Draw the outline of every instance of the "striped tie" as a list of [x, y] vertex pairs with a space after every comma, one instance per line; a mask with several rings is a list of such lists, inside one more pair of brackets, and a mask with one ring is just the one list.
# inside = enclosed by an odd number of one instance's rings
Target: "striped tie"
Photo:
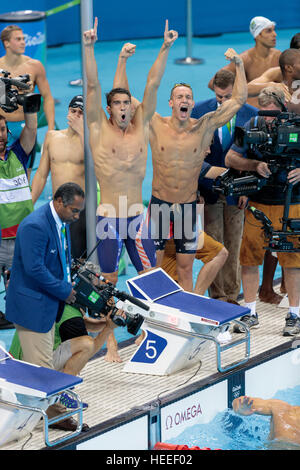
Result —
[[69, 272], [67, 260], [68, 258], [67, 246], [66, 235], [66, 228], [64, 222], [61, 227], [61, 234], [62, 254], [62, 262], [63, 266], [64, 278], [65, 281], [70, 282]]

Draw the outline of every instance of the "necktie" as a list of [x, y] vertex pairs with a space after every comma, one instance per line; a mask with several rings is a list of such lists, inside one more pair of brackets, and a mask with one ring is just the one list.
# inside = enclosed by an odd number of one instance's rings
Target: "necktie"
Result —
[[235, 125], [236, 116], [234, 116], [231, 121], [230, 121], [223, 126], [222, 129], [222, 146], [223, 150], [228, 150], [230, 145], [232, 136], [234, 131]]
[[61, 229], [61, 234], [62, 254], [62, 260], [64, 276], [64, 280], [68, 282], [70, 282], [70, 270], [68, 264], [68, 251], [66, 235], [66, 229], [65, 224], [62, 224]]

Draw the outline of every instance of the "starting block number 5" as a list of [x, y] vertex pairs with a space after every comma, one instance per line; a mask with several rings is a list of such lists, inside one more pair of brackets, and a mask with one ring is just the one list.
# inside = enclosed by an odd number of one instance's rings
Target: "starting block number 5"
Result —
[[148, 351], [144, 354], [148, 357], [147, 358], [151, 360], [152, 358], [153, 360], [156, 358], [157, 354], [157, 349], [155, 348], [156, 342], [157, 341], [151, 340], [147, 340], [146, 343], [146, 351]]
[[161, 354], [167, 345], [167, 340], [164, 338], [153, 333], [153, 332], [146, 330], [146, 337], [142, 343], [136, 354], [132, 357], [131, 362], [155, 363], [158, 358]]

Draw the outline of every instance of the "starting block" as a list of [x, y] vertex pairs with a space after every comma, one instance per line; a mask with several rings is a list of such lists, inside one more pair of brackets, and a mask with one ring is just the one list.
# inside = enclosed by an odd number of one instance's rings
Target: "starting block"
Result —
[[[250, 356], [250, 330], [237, 319], [248, 313], [249, 309], [184, 291], [161, 267], [141, 275], [137, 276], [126, 281], [131, 295], [142, 301], [148, 306], [150, 310], [144, 310], [126, 301], [121, 305], [129, 314], [138, 313], [144, 316], [144, 321], [141, 327], [145, 333], [145, 337], [136, 351], [125, 365], [124, 372], [158, 375], [168, 375], [180, 370], [190, 367], [201, 360], [204, 352], [213, 341], [216, 347], [217, 357], [217, 367], [220, 372], [226, 372], [246, 362]], [[236, 347], [242, 342], [245, 346], [245, 354], [242, 359], [223, 367], [221, 355], [223, 351]], [[245, 329], [245, 334], [241, 334], [238, 340], [222, 343], [220, 339], [224, 333], [229, 334], [228, 330], [231, 322], [241, 323]]]
[[[5, 349], [0, 346], [0, 446], [12, 441], [20, 439], [32, 431], [43, 416], [45, 445], [52, 446], [74, 437], [80, 433], [82, 428], [82, 403], [78, 395], [69, 389], [77, 385], [82, 382], [81, 378], [62, 373], [51, 369], [38, 366], [14, 359]], [[66, 391], [78, 401], [79, 405], [75, 410], [63, 414], [49, 420], [45, 410], [57, 401], [59, 393]], [[49, 427], [50, 425], [66, 419], [75, 414], [78, 416], [78, 425], [75, 431], [53, 441], [49, 441]]]

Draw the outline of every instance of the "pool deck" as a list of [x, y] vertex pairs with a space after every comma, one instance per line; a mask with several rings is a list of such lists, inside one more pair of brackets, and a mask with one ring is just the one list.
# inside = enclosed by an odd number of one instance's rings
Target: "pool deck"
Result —
[[[187, 385], [195, 391], [208, 384], [213, 383], [227, 374], [218, 372], [216, 359], [215, 346], [212, 342], [202, 359], [202, 364], [197, 373], [200, 364], [168, 376], [155, 376], [139, 374], [131, 374], [123, 372], [124, 363], [129, 360], [136, 348], [133, 340], [120, 345], [120, 353], [123, 363], [108, 364], [101, 355], [93, 359], [86, 365], [81, 374], [84, 383], [77, 386], [76, 391], [84, 402], [88, 403], [89, 407], [83, 414], [83, 421], [90, 426], [91, 432], [104, 430], [121, 423], [124, 418], [135, 412], [147, 409], [147, 404], [157, 400], [159, 394], [162, 403], [174, 400], [174, 394], [179, 397], [186, 393]], [[251, 331], [250, 345], [251, 349], [249, 362], [260, 362], [262, 356], [270, 355], [273, 349], [282, 346], [288, 350], [296, 337], [286, 337], [282, 335], [287, 309], [258, 301], [257, 305], [260, 327]], [[33, 432], [31, 438], [28, 436], [19, 441], [12, 442], [3, 446], [0, 450], [39, 450], [45, 448], [42, 426], [40, 424]], [[245, 346], [241, 344], [229, 352], [225, 352], [224, 359], [225, 363], [237, 361], [243, 357]], [[51, 440], [63, 435], [62, 431], [50, 430], [49, 436]], [[240, 335], [232, 333], [233, 339]]]

